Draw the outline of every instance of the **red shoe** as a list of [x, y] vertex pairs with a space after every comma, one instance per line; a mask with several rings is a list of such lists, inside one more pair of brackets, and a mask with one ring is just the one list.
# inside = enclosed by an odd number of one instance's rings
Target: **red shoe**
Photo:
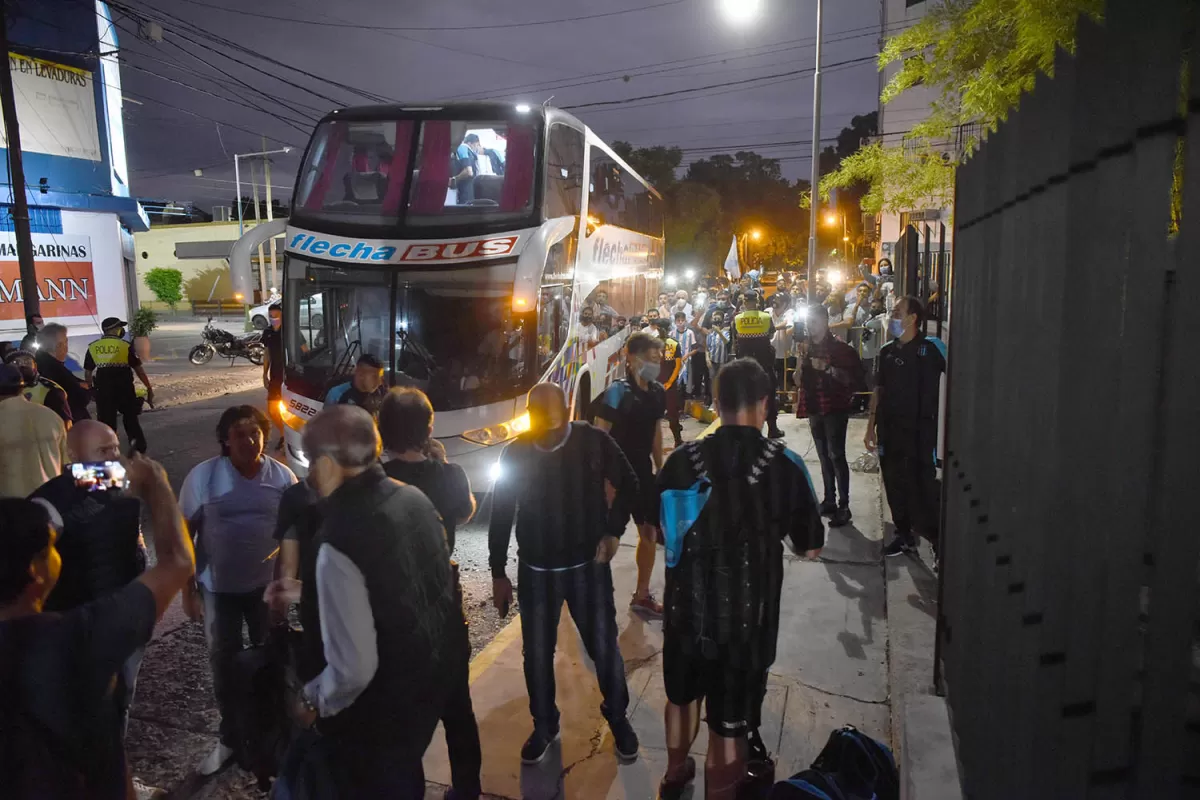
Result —
[[643, 597], [639, 598], [635, 595], [631, 600], [630, 605], [631, 610], [649, 618], [656, 619], [661, 619], [663, 614], [663, 606], [655, 600], [654, 596], [649, 593]]

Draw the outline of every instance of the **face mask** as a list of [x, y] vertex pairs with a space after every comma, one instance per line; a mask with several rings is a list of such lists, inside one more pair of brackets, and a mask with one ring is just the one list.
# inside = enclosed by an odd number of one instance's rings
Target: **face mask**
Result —
[[902, 320], [893, 318], [889, 320], [888, 331], [894, 337], [901, 337], [904, 332], [904, 325]]
[[277, 330], [281, 328], [282, 320], [280, 319], [272, 318], [270, 322], [272, 328]]
[[717, 301], [717, 307], [723, 309], [728, 309], [729, 305], [728, 301], [724, 300]]
[[637, 368], [637, 374], [643, 381], [650, 382], [656, 380], [660, 371], [659, 365], [652, 362], [644, 361], [639, 360]]

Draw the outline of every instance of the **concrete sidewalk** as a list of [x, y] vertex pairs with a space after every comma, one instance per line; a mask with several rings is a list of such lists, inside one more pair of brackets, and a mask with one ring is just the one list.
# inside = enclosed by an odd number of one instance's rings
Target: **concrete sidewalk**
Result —
[[[808, 767], [833, 729], [848, 723], [891, 744], [886, 596], [880, 550], [883, 526], [879, 476], [851, 472], [852, 525], [830, 531], [820, 561], [810, 562], [789, 555], [786, 559], [777, 661], [772, 668], [763, 713], [762, 736], [777, 758], [777, 779]], [[641, 758], [632, 765], [619, 765], [613, 752], [611, 736], [599, 710], [601, 699], [592, 667], [568, 613], [563, 614], [555, 663], [558, 703], [562, 716], [562, 741], [540, 766], [523, 768], [518, 754], [532, 728], [523, 674], [520, 624], [515, 619], [473, 660], [471, 672], [472, 694], [484, 749], [483, 789], [490, 795], [503, 798], [654, 798], [667, 761], [662, 715], [666, 700], [662, 675], [662, 625], [628, 613], [627, 604], [635, 583], [634, 532], [628, 531], [613, 566], [620, 636], [631, 698], [629, 715], [641, 741]], [[804, 456], [815, 484], [820, 487], [820, 470], [806, 422], [780, 417], [789, 447]], [[440, 729], [425, 757], [426, 779], [444, 787], [451, 782], [443, 735]], [[851, 460], [860, 450], [865, 422], [852, 419], [847, 441]], [[702, 797], [702, 766], [707, 734], [703, 725], [693, 751], [701, 768], [694, 797]], [[654, 582], [654, 591], [661, 597], [663, 566], [661, 549]], [[441, 791], [431, 790], [427, 797], [441, 798]]]

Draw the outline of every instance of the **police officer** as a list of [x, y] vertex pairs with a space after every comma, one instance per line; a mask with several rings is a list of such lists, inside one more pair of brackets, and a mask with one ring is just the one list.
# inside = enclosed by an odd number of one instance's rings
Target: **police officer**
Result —
[[916, 544], [914, 530], [926, 535], [936, 546], [939, 490], [936, 480], [935, 457], [941, 376], [946, 367], [945, 346], [939, 338], [927, 336], [924, 329], [924, 309], [919, 299], [907, 295], [896, 302], [889, 320], [889, 331], [894, 339], [882, 348], [876, 386], [871, 402], [865, 444], [869, 451], [879, 450], [881, 472], [897, 536], [884, 550], [886, 556], [896, 556], [912, 550]]
[[735, 358], [751, 358], [759, 363], [771, 378], [772, 385], [768, 400], [767, 414], [768, 436], [773, 439], [782, 438], [784, 434], [777, 426], [778, 405], [776, 393], [775, 374], [775, 353], [772, 339], [775, 333], [775, 327], [769, 314], [760, 310], [760, 296], [754, 292], [747, 292], [744, 298], [744, 310], [733, 318], [731, 341]]
[[88, 345], [84, 366], [87, 383], [94, 387], [97, 409], [97, 418], [115, 430], [118, 412], [122, 417], [130, 446], [143, 453], [147, 450], [146, 440], [138, 419], [140, 408], [133, 381], [134, 372], [146, 388], [146, 401], [153, 407], [153, 390], [140, 360], [124, 337], [127, 322], [115, 317], [104, 318], [101, 324], [103, 336]]
[[17, 367], [21, 374], [25, 386], [24, 395], [32, 404], [45, 406], [60, 416], [69, 431], [73, 418], [65, 390], [58, 384], [44, 377], [40, 376], [34, 354], [24, 350], [17, 350], [10, 353], [4, 358], [4, 362]]
[[670, 323], [667, 319], [657, 319], [654, 324], [663, 343], [663, 349], [658, 380], [662, 385], [665, 392], [666, 417], [674, 440], [674, 445], [677, 449], [682, 443], [682, 429], [681, 425], [682, 397], [678, 380], [682, 367], [682, 355], [679, 342], [671, 336]]

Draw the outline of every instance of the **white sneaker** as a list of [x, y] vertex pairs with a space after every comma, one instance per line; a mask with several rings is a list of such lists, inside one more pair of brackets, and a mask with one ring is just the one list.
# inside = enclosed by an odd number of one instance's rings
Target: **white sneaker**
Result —
[[146, 785], [135, 776], [132, 780], [132, 784], [137, 800], [154, 800], [154, 798], [163, 798], [168, 795], [163, 789]]
[[234, 752], [231, 748], [219, 743], [200, 764], [197, 768], [197, 772], [202, 776], [210, 776], [218, 772], [233, 756]]

